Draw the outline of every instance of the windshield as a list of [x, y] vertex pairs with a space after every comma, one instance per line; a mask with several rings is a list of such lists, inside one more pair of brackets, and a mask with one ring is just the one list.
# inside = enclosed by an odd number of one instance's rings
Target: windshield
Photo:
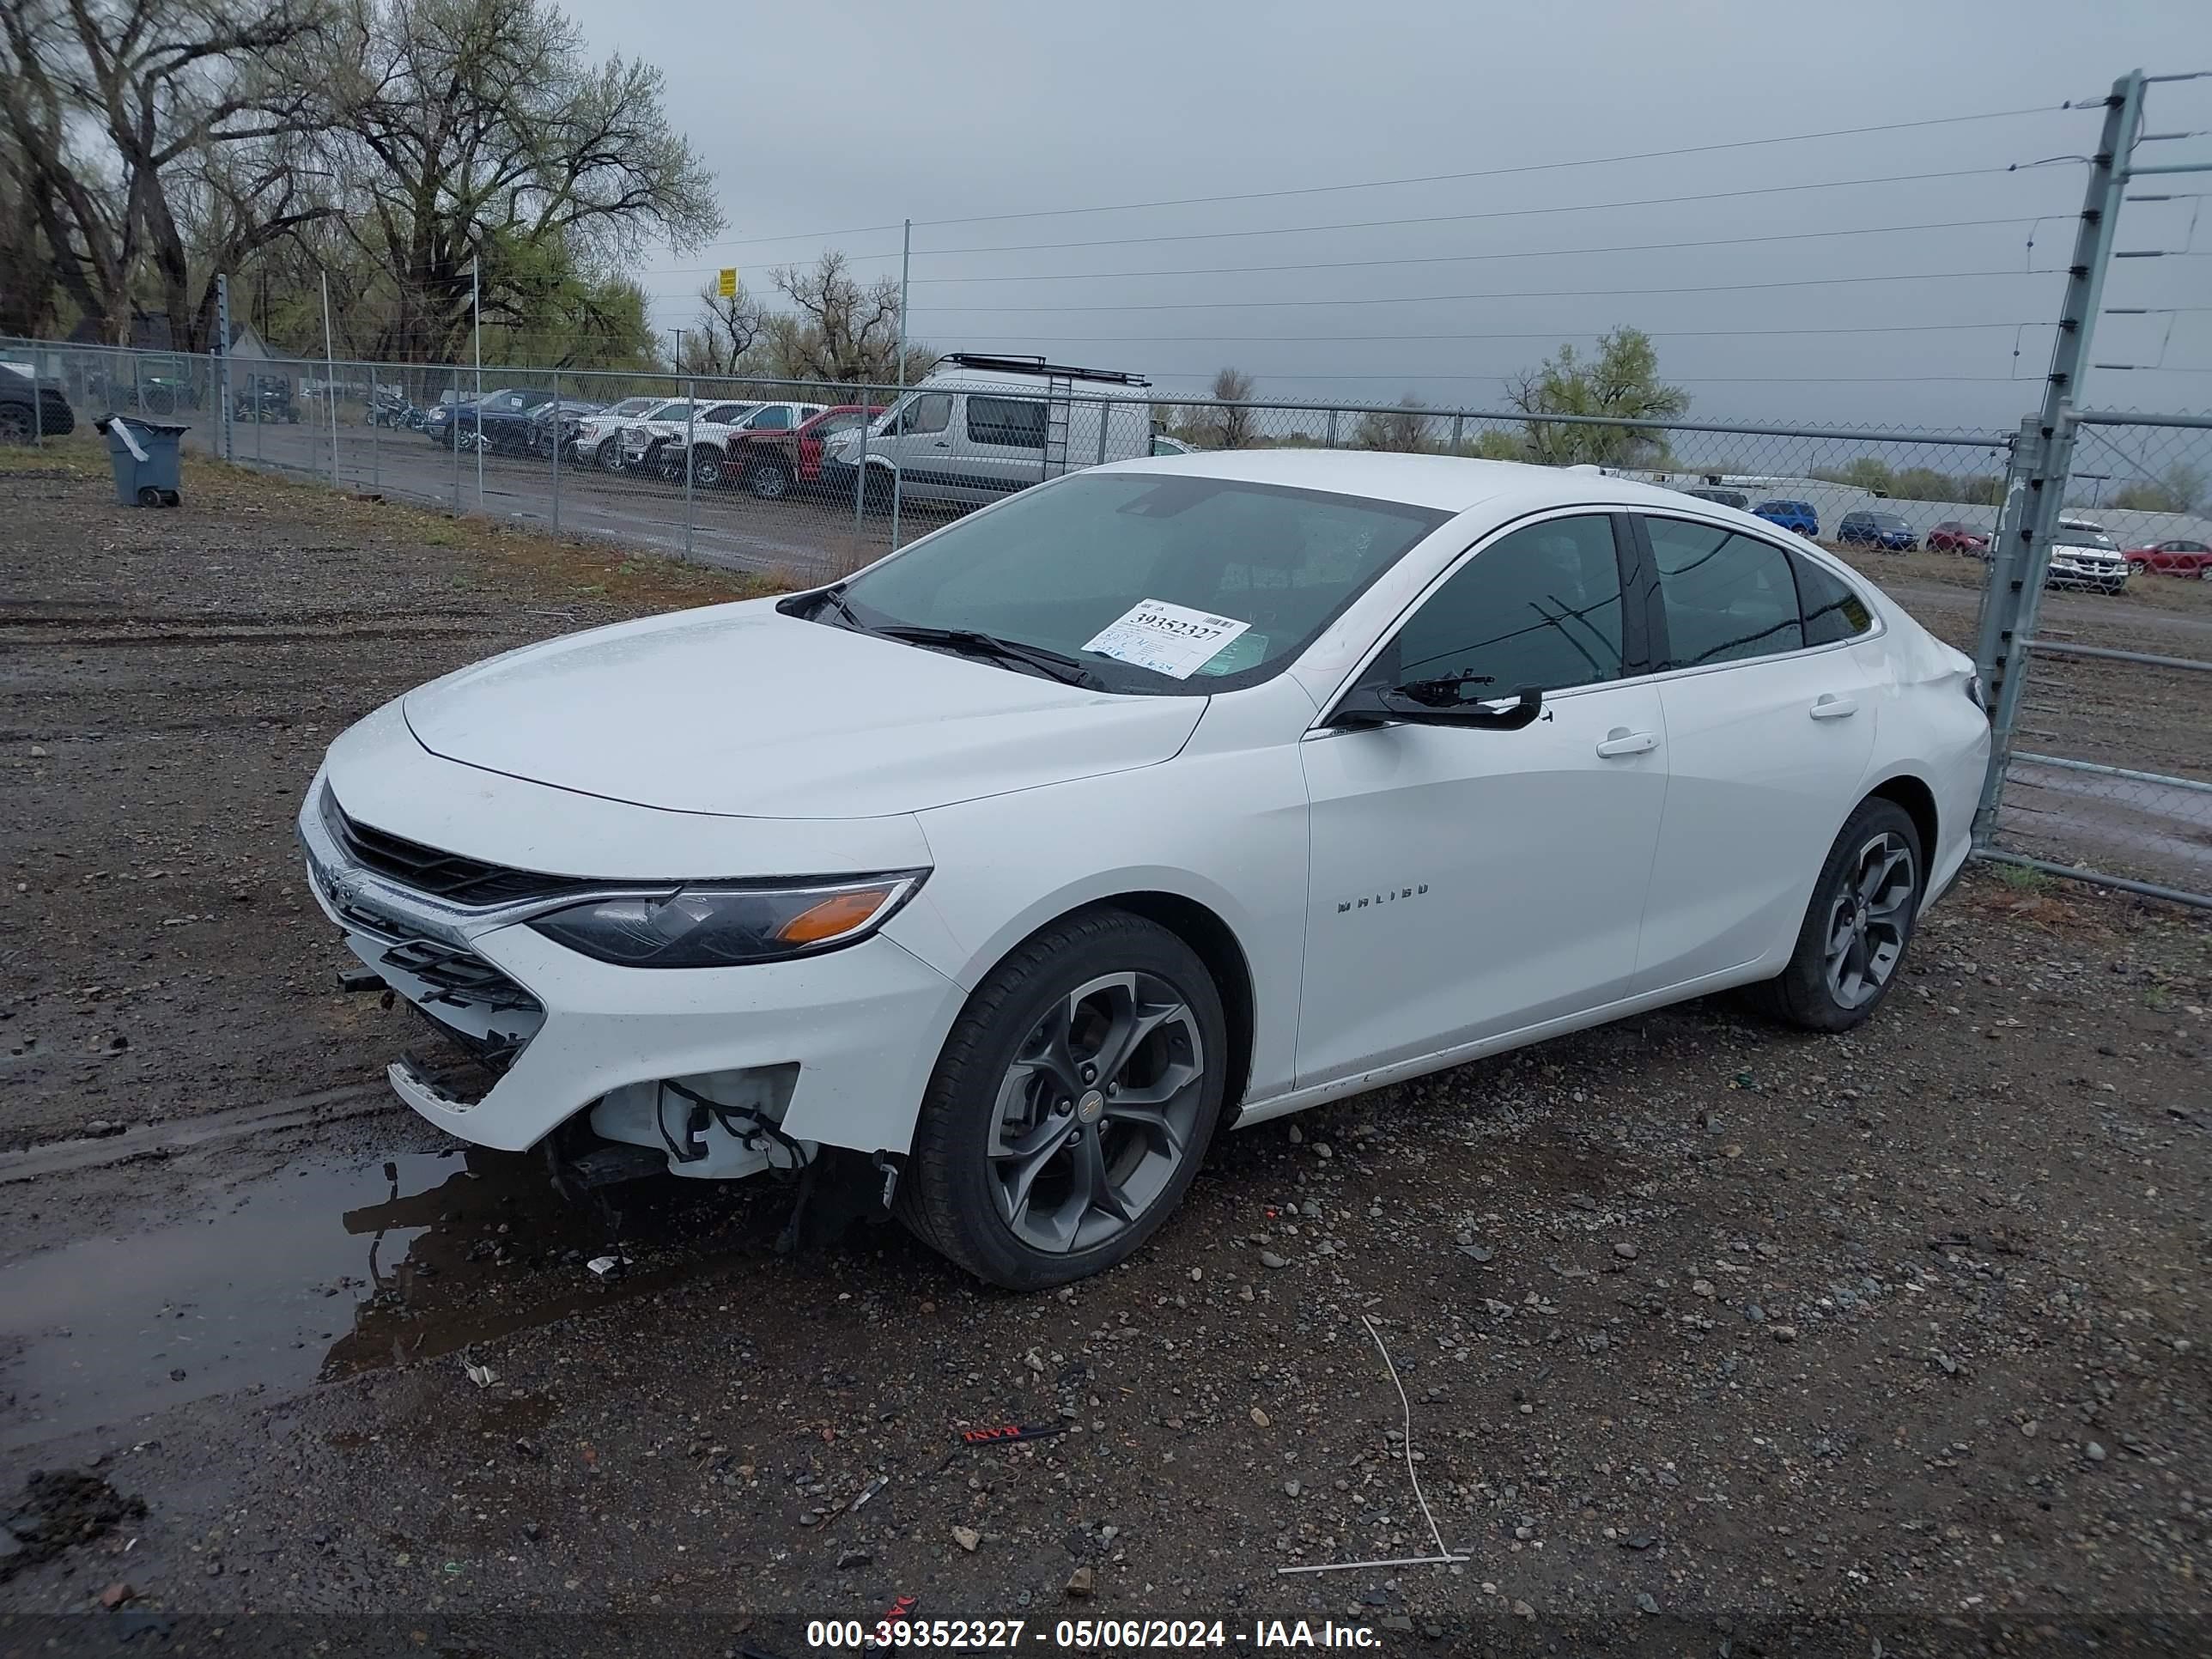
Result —
[[2098, 526], [2082, 524], [2061, 523], [2058, 540], [2066, 545], [2111, 551], [2118, 550], [2113, 539]]
[[[1082, 476], [1028, 490], [944, 530], [853, 579], [841, 590], [853, 620], [871, 629], [921, 628], [970, 631], [1072, 657], [1096, 684], [1116, 691], [1200, 694], [1260, 682], [1279, 671], [1377, 575], [1451, 514], [1401, 503], [1229, 480], [1133, 473]], [[1213, 624], [1219, 647], [1200, 659], [1185, 653], [1179, 672], [1139, 665], [1133, 637], [1178, 626], [1176, 607]], [[1167, 621], [1131, 622], [1145, 604], [1168, 607]], [[1131, 623], [1111, 641], [1103, 636], [1116, 623]]]

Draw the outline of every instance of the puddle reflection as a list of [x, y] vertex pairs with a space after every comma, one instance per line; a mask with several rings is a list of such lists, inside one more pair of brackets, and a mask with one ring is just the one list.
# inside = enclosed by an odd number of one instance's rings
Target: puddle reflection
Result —
[[[633, 1185], [614, 1203], [569, 1203], [553, 1192], [538, 1158], [461, 1148], [359, 1164], [296, 1164], [228, 1191], [216, 1206], [192, 1218], [126, 1236], [84, 1238], [0, 1267], [0, 1448], [14, 1448], [205, 1396], [260, 1385], [282, 1389], [440, 1354], [688, 1276], [715, 1249], [735, 1243], [739, 1195], [717, 1185], [664, 1178]], [[616, 1244], [652, 1265], [614, 1286], [592, 1280], [582, 1262]]]

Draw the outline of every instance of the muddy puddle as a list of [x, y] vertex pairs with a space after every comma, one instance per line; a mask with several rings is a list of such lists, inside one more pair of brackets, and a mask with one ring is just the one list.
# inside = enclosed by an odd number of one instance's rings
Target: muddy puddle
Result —
[[[574, 1205], [553, 1194], [537, 1158], [458, 1148], [354, 1162], [300, 1162], [228, 1190], [190, 1218], [129, 1233], [84, 1237], [0, 1267], [0, 1449], [15, 1449], [204, 1397], [257, 1387], [283, 1392], [380, 1366], [434, 1358], [483, 1340], [684, 1280], [759, 1240], [745, 1218], [750, 1206], [734, 1188], [662, 1177]], [[592, 1274], [586, 1262], [611, 1252], [628, 1264], [609, 1279]]]

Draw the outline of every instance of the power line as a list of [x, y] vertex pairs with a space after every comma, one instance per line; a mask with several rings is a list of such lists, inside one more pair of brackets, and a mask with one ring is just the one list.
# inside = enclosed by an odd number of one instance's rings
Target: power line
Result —
[[1855, 127], [1581, 159], [1358, 182], [1079, 207], [1028, 210], [915, 222], [922, 228], [1260, 200], [1482, 179], [1716, 153], [1772, 145], [2061, 112], [2067, 106], [2031, 106]]
[[2023, 216], [1771, 234], [1749, 236], [1573, 248], [1389, 258], [1378, 259], [1138, 270], [927, 277], [911, 278], [912, 285], [1001, 282], [1048, 282], [1121, 277], [1285, 272], [1549, 258], [1634, 252], [1697, 249], [1856, 236], [2027, 224], [2037, 222]]
[[1675, 204], [1867, 185], [2017, 174], [2010, 167], [1989, 167], [1744, 188], [1665, 197], [1643, 197], [1592, 204], [1561, 204], [1282, 228], [1187, 233], [1044, 243], [914, 250], [917, 258], [1128, 246], [1205, 240], [1218, 240], [1479, 221]]
[[933, 305], [933, 312], [1004, 313], [1273, 308], [1436, 303], [1521, 298], [1613, 296], [1643, 297], [1662, 295], [1746, 291], [1908, 281], [1978, 279], [2063, 274], [2053, 270], [2007, 270], [1896, 273], [1735, 283], [1568, 290], [1555, 289], [1401, 296], [1361, 296], [1337, 299], [1258, 300], [1050, 306]]

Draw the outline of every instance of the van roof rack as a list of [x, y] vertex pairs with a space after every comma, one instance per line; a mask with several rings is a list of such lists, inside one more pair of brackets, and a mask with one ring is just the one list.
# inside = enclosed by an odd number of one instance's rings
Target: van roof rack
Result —
[[1152, 384], [1146, 377], [1122, 372], [1080, 368], [1051, 363], [1041, 356], [1022, 356], [957, 352], [943, 356], [936, 361], [979, 371], [1017, 373], [1145, 387]]

